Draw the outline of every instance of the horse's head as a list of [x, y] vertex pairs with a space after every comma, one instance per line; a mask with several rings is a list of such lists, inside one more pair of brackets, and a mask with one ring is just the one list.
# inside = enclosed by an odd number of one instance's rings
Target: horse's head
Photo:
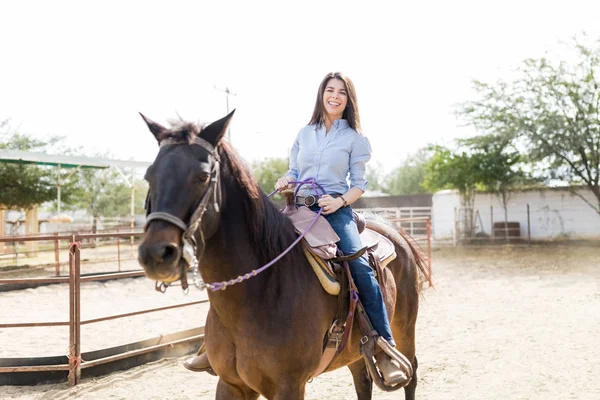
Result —
[[212, 236], [218, 228], [221, 196], [219, 156], [217, 146], [224, 135], [233, 113], [203, 128], [191, 123], [183, 123], [167, 128], [141, 115], [161, 147], [153, 164], [148, 168], [145, 178], [149, 184], [149, 190], [146, 202], [147, 219], [144, 239], [139, 248], [139, 261], [149, 278], [159, 281], [168, 282], [176, 281], [182, 276], [189, 261], [189, 247], [195, 249], [196, 239], [204, 240]]

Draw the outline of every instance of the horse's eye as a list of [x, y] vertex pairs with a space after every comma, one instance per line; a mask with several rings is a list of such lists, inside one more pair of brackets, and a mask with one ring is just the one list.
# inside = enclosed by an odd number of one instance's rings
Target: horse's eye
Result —
[[207, 183], [210, 178], [210, 174], [208, 173], [202, 173], [198, 176], [198, 180], [202, 183]]

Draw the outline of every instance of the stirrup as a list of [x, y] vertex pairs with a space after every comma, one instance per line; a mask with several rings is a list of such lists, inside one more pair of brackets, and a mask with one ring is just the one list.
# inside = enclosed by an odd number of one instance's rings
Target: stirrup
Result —
[[399, 351], [393, 346], [391, 346], [387, 340], [380, 336], [379, 335], [376, 342], [379, 348], [388, 355], [395, 361], [400, 365], [400, 367], [405, 369], [409, 374], [409, 376], [413, 376], [413, 367], [411, 362]]

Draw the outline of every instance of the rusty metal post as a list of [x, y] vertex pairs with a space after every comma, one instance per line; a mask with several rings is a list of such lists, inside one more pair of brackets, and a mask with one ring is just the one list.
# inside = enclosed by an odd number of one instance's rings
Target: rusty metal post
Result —
[[60, 275], [60, 253], [58, 235], [59, 237], [59, 232], [55, 232], [56, 239], [55, 237], [54, 241], [55, 261], [55, 275], [58, 276]]
[[69, 330], [69, 352], [68, 356], [69, 362], [69, 369], [68, 380], [69, 386], [75, 386], [75, 380], [74, 361], [76, 357], [75, 352], [76, 331], [75, 326], [75, 305], [74, 301], [75, 281], [74, 255], [72, 251], [72, 246], [74, 246], [74, 236], [69, 245]]
[[79, 384], [81, 374], [80, 329], [80, 252], [78, 239], [77, 235], [73, 235], [69, 248], [69, 266], [70, 272], [69, 276], [70, 310], [70, 316], [69, 323], [70, 327], [69, 360], [69, 371], [68, 378], [69, 386], [73, 386]]
[[[79, 245], [75, 245], [75, 275], [76, 289], [75, 294], [76, 318], [75, 322], [76, 330], [76, 342], [75, 351], [77, 359], [76, 358], [75, 372], [76, 384], [80, 383], [81, 373], [81, 334], [80, 325], [81, 317], [81, 303], [80, 299], [81, 287], [81, 282], [80, 280], [81, 276], [80, 272], [81, 267], [80, 260], [81, 260], [80, 253], [80, 249]], [[76, 243], [80, 243], [80, 239], [76, 237]]]
[[[117, 236], [117, 242], [118, 260], [118, 272], [121, 272], [121, 263], [120, 246], [120, 238], [121, 237]], [[118, 229], [117, 227], [116, 232], [119, 233], [119, 228]]]
[[431, 220], [427, 219], [426, 223], [427, 229], [428, 252], [428, 269], [430, 281], [429, 285], [431, 286], [432, 278], [432, 258], [431, 237]]

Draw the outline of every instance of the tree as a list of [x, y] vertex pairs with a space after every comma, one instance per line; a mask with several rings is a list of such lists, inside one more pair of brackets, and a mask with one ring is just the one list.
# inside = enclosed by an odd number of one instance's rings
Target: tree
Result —
[[374, 163], [367, 163], [366, 168], [366, 179], [368, 182], [368, 190], [376, 191], [377, 190], [382, 190], [385, 177], [382, 172], [384, 167], [378, 162]]
[[432, 153], [431, 157], [425, 166], [426, 174], [423, 186], [426, 190], [433, 192], [444, 189], [455, 189], [459, 191], [462, 205], [466, 211], [463, 218], [466, 235], [471, 236], [474, 231], [474, 217], [473, 213], [474, 199], [474, 192], [476, 187], [481, 181], [479, 170], [481, 154], [470, 154], [465, 150], [459, 150], [455, 151], [443, 146], [436, 145], [429, 148]]
[[421, 149], [416, 153], [408, 157], [401, 165], [390, 172], [386, 177], [382, 186], [384, 192], [394, 195], [417, 194], [426, 193], [427, 191], [423, 186], [426, 173], [426, 166], [429, 156], [426, 149]]
[[[55, 168], [38, 166], [29, 164], [5, 163], [0, 163], [0, 181], [2, 185], [0, 192], [0, 206], [10, 209], [30, 209], [35, 206], [56, 199], [57, 191], [56, 187], [57, 177]], [[31, 151], [43, 151], [58, 142], [60, 138], [52, 137], [44, 141], [34, 139], [30, 136], [8, 131], [0, 132], [0, 148], [12, 150]], [[73, 185], [67, 181], [64, 194], [68, 198], [72, 193]], [[8, 125], [8, 121], [4, 121], [0, 126], [5, 129]]]
[[[268, 158], [263, 160], [252, 163], [251, 168], [256, 178], [259, 185], [265, 193], [269, 194], [274, 190], [274, 186], [276, 181], [287, 173], [289, 169], [289, 164], [287, 159], [283, 158]], [[272, 197], [275, 199], [281, 200], [284, 198], [278, 193]]]
[[[131, 191], [130, 187], [122, 178], [117, 171], [109, 168], [101, 170], [89, 169], [85, 169], [81, 170], [79, 176], [78, 191], [73, 206], [85, 209], [89, 215], [93, 216], [93, 232], [96, 232], [98, 219], [102, 216], [107, 217], [130, 215], [130, 201]], [[136, 197], [138, 199], [137, 204], [141, 203], [145, 197], [141, 199]]]
[[501, 203], [504, 211], [505, 232], [505, 236], [508, 237], [508, 205], [512, 191], [516, 188], [530, 185], [536, 182], [528, 173], [524, 171], [525, 159], [511, 144], [509, 140], [504, 137], [500, 137], [492, 135], [483, 135], [457, 141], [467, 147], [472, 153], [477, 155], [477, 161], [479, 162], [477, 175], [479, 179], [478, 186], [487, 191], [494, 193]]
[[[572, 47], [577, 57], [575, 63], [553, 62], [545, 58], [523, 60], [518, 77], [511, 82], [501, 81], [496, 84], [490, 84], [474, 81], [479, 96], [477, 100], [464, 103], [457, 112], [460, 117], [484, 134], [504, 137], [521, 146], [531, 160], [541, 166], [540, 175], [547, 179], [558, 179], [570, 184], [573, 193], [581, 198], [600, 215], [600, 40], [588, 47], [582, 44], [575, 38]], [[596, 198], [596, 204], [588, 200], [578, 189], [581, 185], [587, 186]]]

